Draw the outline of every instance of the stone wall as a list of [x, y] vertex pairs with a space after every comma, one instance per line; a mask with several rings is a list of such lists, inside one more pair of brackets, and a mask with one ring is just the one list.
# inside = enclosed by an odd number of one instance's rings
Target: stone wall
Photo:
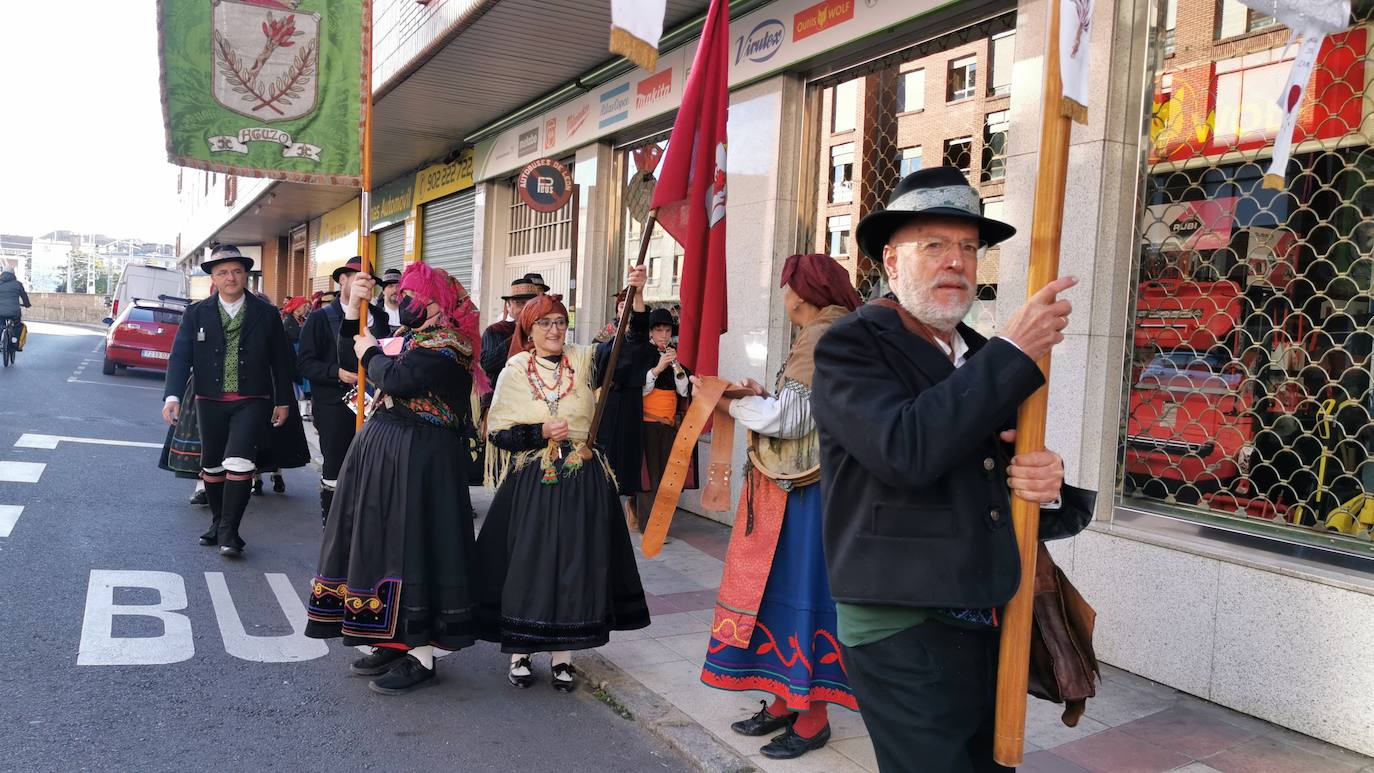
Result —
[[23, 311], [26, 319], [58, 322], [99, 323], [110, 314], [105, 295], [79, 293], [28, 293], [33, 307]]

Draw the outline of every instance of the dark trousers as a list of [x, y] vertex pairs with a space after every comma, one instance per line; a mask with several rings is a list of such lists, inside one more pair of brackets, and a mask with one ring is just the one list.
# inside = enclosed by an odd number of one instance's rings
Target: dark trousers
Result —
[[323, 463], [321, 476], [324, 480], [337, 481], [343, 462], [356, 431], [356, 415], [340, 400], [317, 400], [312, 400], [313, 422], [318, 432]]
[[998, 630], [969, 630], [932, 620], [885, 639], [861, 646], [843, 648], [847, 670], [882, 773], [978, 773], [1013, 770], [993, 762], [992, 755], [999, 634]]
[[268, 431], [273, 406], [268, 399], [249, 399], [230, 402], [199, 400], [196, 405], [202, 444], [201, 463], [212, 520], [209, 530], [201, 537], [215, 540], [219, 546], [245, 547], [239, 533], [239, 527], [250, 497], [252, 481], [251, 471], [207, 471], [222, 468], [225, 458], [236, 457], [256, 462], [258, 450]]

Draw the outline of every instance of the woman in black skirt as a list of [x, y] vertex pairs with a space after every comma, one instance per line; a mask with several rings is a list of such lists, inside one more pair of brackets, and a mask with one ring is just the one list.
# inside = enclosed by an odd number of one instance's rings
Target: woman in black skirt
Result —
[[472, 514], [468, 489], [468, 445], [461, 431], [467, 425], [472, 388], [485, 389], [487, 380], [478, 367], [480, 341], [476, 334], [477, 312], [461, 285], [440, 269], [413, 262], [401, 280], [403, 341], [397, 356], [386, 355], [370, 333], [359, 334], [358, 303], [371, 295], [372, 278], [361, 274], [354, 280], [359, 290], [346, 310], [339, 337], [340, 367], [356, 367], [355, 355], [361, 358], [380, 405], [353, 442], [342, 466], [336, 495], [327, 520], [318, 573], [312, 583], [306, 635], [315, 638], [342, 637], [345, 645], [373, 644], [372, 653], [353, 662], [352, 673], [377, 677], [369, 685], [374, 692], [398, 695], [435, 682], [435, 650], [454, 651], [474, 644], [477, 632], [477, 582]]
[[[551, 652], [553, 687], [566, 692], [574, 689], [576, 669], [571, 665], [571, 651], [605, 645], [612, 630], [632, 630], [649, 625], [649, 615], [608, 457], [588, 437], [595, 401], [594, 348], [564, 343], [569, 314], [557, 296], [544, 295], [528, 301], [518, 319], [512, 350], [516, 352], [502, 370], [488, 415], [487, 478], [497, 490], [479, 538], [482, 638], [500, 643], [502, 651], [511, 654], [508, 678], [515, 687], [528, 687], [533, 681], [530, 654]], [[642, 289], [645, 277], [643, 268], [632, 269], [630, 285]], [[642, 300], [636, 295], [637, 311], [643, 312]]]

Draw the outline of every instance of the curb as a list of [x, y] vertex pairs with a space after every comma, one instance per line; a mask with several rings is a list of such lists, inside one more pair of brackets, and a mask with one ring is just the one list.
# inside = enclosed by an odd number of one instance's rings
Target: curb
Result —
[[578, 652], [578, 667], [585, 675], [584, 688], [593, 693], [602, 693], [596, 697], [626, 718], [639, 723], [685, 758], [702, 773], [750, 773], [757, 770], [752, 764], [680, 710], [621, 670], [595, 651]]

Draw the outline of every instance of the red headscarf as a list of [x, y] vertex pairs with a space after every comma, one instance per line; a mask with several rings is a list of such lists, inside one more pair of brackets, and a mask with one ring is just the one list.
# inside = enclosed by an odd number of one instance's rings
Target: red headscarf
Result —
[[290, 315], [296, 310], [304, 306], [309, 305], [310, 301], [304, 296], [296, 296], [288, 298], [281, 311], [285, 315]]
[[480, 368], [481, 344], [478, 328], [479, 313], [463, 285], [444, 270], [418, 261], [407, 265], [398, 286], [398, 292], [402, 294], [409, 292], [416, 301], [426, 306], [432, 302], [440, 307], [441, 323], [454, 328], [472, 349], [472, 361], [471, 370], [478, 395], [491, 391], [491, 385], [484, 371]]
[[528, 334], [537, 320], [554, 313], [562, 314], [566, 319], [568, 312], [561, 300], [562, 296], [558, 294], [543, 294], [527, 301], [516, 320], [517, 326], [512, 338], [508, 358], [521, 352], [534, 349]]
[[820, 308], [836, 305], [853, 312], [861, 303], [861, 299], [853, 287], [848, 273], [836, 260], [825, 254], [796, 254], [787, 258], [782, 273], [780, 287], [789, 287], [805, 301]]

